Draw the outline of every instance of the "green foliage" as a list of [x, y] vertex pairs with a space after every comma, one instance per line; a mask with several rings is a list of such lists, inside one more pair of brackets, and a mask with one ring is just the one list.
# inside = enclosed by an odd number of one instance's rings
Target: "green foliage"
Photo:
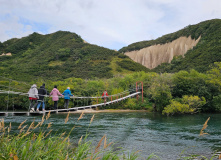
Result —
[[137, 102], [136, 98], [130, 98], [132, 99], [128, 99], [126, 104], [123, 106], [126, 108], [134, 110], [138, 109], [139, 106], [137, 106]]
[[200, 106], [201, 108], [204, 104], [205, 106], [206, 101], [204, 97], [200, 98], [197, 96], [188, 96], [186, 95], [179, 99], [174, 99], [170, 101], [170, 104], [165, 107], [162, 113], [163, 114], [172, 115], [177, 114], [194, 113], [195, 113], [200, 110]]
[[221, 90], [221, 62], [215, 62], [214, 65], [207, 73], [209, 77], [209, 80], [207, 82], [217, 87], [220, 92]]
[[[174, 58], [170, 64], [162, 64], [152, 70], [158, 72], [164, 73], [162, 72], [168, 72], [173, 73], [177, 72], [181, 70], [185, 70], [190, 71], [188, 70], [194, 69], [198, 71], [199, 72], [205, 72], [209, 70], [209, 66], [213, 64], [215, 62], [220, 62], [221, 60], [221, 51], [220, 53], [221, 47], [221, 32], [220, 34], [221, 26], [221, 20], [219, 19], [213, 19], [215, 20], [211, 20], [203, 22], [202, 22], [196, 25], [191, 25], [179, 31], [166, 36], [168, 37], [169, 41], [174, 40], [176, 40], [171, 37], [176, 37], [187, 36], [191, 35], [191, 38], [197, 39], [200, 35], [202, 37], [201, 38], [197, 45], [192, 49], [188, 51], [185, 55], [185, 58], [179, 57], [180, 58], [174, 57]], [[165, 40], [164, 43], [166, 42]]]
[[166, 74], [164, 75], [160, 75], [156, 76], [153, 80], [153, 82], [150, 87], [148, 91], [151, 96], [151, 99], [154, 101], [155, 105], [155, 110], [161, 112], [162, 112], [165, 106], [169, 104], [169, 103], [172, 98], [171, 92], [172, 82], [171, 76], [170, 74]]
[[220, 92], [218, 86], [217, 88], [217, 84], [213, 83], [214, 76], [211, 71], [209, 74], [203, 74], [198, 72], [194, 70], [189, 71], [191, 72], [183, 71], [181, 71], [177, 73], [174, 74], [173, 78], [173, 82], [174, 86], [172, 92], [173, 97], [178, 97], [180, 98], [184, 95], [195, 95], [201, 97], [205, 97], [207, 104], [201, 109], [205, 112], [210, 111], [216, 111], [212, 102], [213, 101], [213, 97], [218, 95]]
[[164, 63], [156, 67], [152, 71], [160, 73], [168, 72], [173, 73], [183, 70], [190, 71], [188, 70], [194, 69], [200, 72], [205, 72], [209, 70], [209, 66], [215, 62], [221, 62], [221, 31], [220, 33], [221, 27], [221, 19], [214, 19], [212, 20], [208, 20], [195, 25], [190, 25], [176, 32], [169, 34], [163, 36], [154, 40], [137, 42], [130, 45], [119, 50], [119, 52], [124, 53], [130, 51], [138, 50], [154, 45], [161, 44], [165, 44], [173, 41], [181, 37], [187, 37], [191, 36], [192, 39], [198, 39], [200, 36], [200, 40], [196, 46], [192, 49], [191, 49], [186, 53], [183, 59], [182, 56], [174, 57], [171, 63]]
[[60, 60], [64, 61], [65, 60], [69, 57], [70, 57], [70, 49], [68, 48], [63, 48], [59, 49], [55, 54], [56, 58], [56, 60]]
[[148, 98], [144, 98], [144, 102], [142, 102], [142, 98], [140, 95], [138, 101], [136, 97], [127, 99], [126, 103], [123, 105], [123, 109], [138, 110], [145, 110], [152, 111], [152, 103], [148, 101], [150, 100]]
[[174, 74], [173, 79], [173, 84], [175, 85], [173, 88], [172, 95], [175, 97], [181, 97], [184, 95], [196, 95], [202, 97], [202, 96], [207, 98], [207, 99], [211, 98], [210, 89], [207, 83], [206, 82], [208, 78], [205, 74], [200, 73], [194, 70], [189, 71], [191, 72], [183, 71], [181, 71], [177, 73]]
[[188, 106], [190, 105], [185, 104], [181, 104], [180, 102], [173, 100], [171, 100], [170, 105], [167, 105], [164, 109], [162, 113], [163, 114], [172, 115], [176, 113], [181, 113], [179, 114], [187, 113], [191, 113], [195, 111]]
[[120, 58], [127, 58], [127, 56], [121, 53], [117, 56]]
[[[105, 106], [105, 108], [131, 109], [140, 110], [140, 109], [151, 110], [162, 112], [166, 106], [170, 105], [171, 100], [175, 100], [178, 105], [188, 104], [191, 108], [191, 104], [178, 99], [183, 99], [184, 101], [183, 95], [191, 96], [194, 95], [200, 97], [204, 97], [207, 103], [205, 105], [198, 107], [196, 111], [207, 112], [220, 112], [220, 108], [219, 104], [220, 100], [220, 96], [219, 81], [220, 81], [219, 72], [220, 68], [216, 66], [219, 64], [217, 62], [212, 69], [207, 74], [198, 72], [194, 70], [188, 71], [183, 71], [173, 74], [167, 73], [159, 74], [152, 72], [145, 73], [144, 71], [128, 74], [124, 76], [118, 76], [108, 79], [93, 79], [93, 80], [77, 78], [72, 78], [64, 79], [61, 81], [57, 81], [45, 80], [41, 78], [34, 80], [28, 84], [22, 82], [10, 80], [0, 77], [0, 89], [7, 91], [9, 90], [9, 82], [10, 84], [10, 90], [27, 93], [32, 84], [36, 83], [39, 88], [44, 82], [49, 93], [53, 89], [54, 85], [58, 85], [58, 90], [62, 93], [68, 86], [71, 88], [71, 92], [76, 96], [83, 97], [100, 97], [106, 88], [109, 95], [116, 95], [112, 97], [113, 100], [120, 98], [118, 94], [123, 92], [124, 96], [132, 92], [136, 91], [136, 82], [139, 82], [137, 86], [140, 86], [142, 80], [144, 87], [144, 102], [142, 102], [140, 95], [138, 101], [134, 98], [123, 101], [109, 106]], [[9, 109], [10, 110], [14, 109], [18, 110], [23, 109], [27, 110], [29, 106], [29, 102], [27, 96], [8, 94], [6, 93], [0, 95], [0, 109], [3, 110]], [[69, 107], [76, 107], [90, 105], [103, 102], [102, 98], [98, 98], [79, 99], [75, 98], [70, 101]], [[50, 109], [53, 105], [51, 98], [46, 98], [46, 109]], [[63, 108], [64, 101], [61, 97], [58, 104], [59, 108]], [[111, 97], [107, 100], [110, 101]], [[194, 106], [198, 106], [196, 103]]]
[[122, 68], [127, 69], [125, 70], [136, 71], [146, 71], [146, 72], [150, 71], [150, 70], [138, 63], [131, 63], [132, 60], [128, 60], [130, 59], [126, 60], [123, 60], [118, 62], [117, 64]]
[[219, 96], [214, 96], [212, 102], [213, 110], [217, 112], [220, 112], [221, 110], [221, 94], [217, 95]]
[[199, 98], [198, 96], [190, 96], [184, 95], [182, 99], [181, 100], [182, 103], [187, 104], [192, 108], [196, 110], [203, 106], [204, 104], [205, 106], [206, 101], [204, 97]]
[[15, 79], [28, 82], [39, 77], [45, 80], [60, 80], [72, 77], [79, 78], [87, 79], [104, 78], [109, 78], [113, 77], [116, 72], [112, 65], [113, 60], [116, 60], [115, 64], [117, 65], [117, 62], [123, 60], [127, 61], [127, 66], [133, 66], [131, 70], [131, 68], [125, 68], [124, 67], [125, 71], [146, 71], [146, 68], [141, 65], [136, 63], [131, 60], [126, 56], [116, 51], [94, 45], [89, 44], [84, 42], [79, 35], [69, 32], [59, 31], [54, 33], [46, 35], [41, 35], [37, 33], [34, 33], [26, 37], [19, 39], [12, 39], [5, 42], [1, 44], [0, 49], [4, 53], [12, 52], [12, 56], [0, 56], [0, 64], [1, 74], [5, 76], [10, 76]]

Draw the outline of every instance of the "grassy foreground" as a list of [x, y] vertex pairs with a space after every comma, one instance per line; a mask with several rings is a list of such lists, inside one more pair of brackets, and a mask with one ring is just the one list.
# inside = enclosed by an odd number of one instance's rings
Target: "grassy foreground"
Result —
[[[16, 133], [12, 133], [11, 130], [12, 127], [10, 122], [9, 126], [5, 126], [3, 118], [0, 122], [0, 160], [41, 160], [45, 159], [56, 160], [87, 160], [85, 159], [94, 160], [128, 160], [145, 159], [139, 156], [139, 151], [135, 151], [131, 153], [125, 153], [124, 149], [120, 149], [116, 151], [113, 150], [113, 143], [111, 142], [109, 143], [105, 135], [101, 138], [97, 145], [98, 146], [92, 146], [92, 141], [87, 140], [87, 133], [78, 140], [78, 143], [73, 143], [69, 137], [71, 133], [75, 128], [74, 125], [69, 133], [64, 132], [59, 134], [53, 135], [51, 134], [52, 130], [51, 128], [52, 124], [47, 120], [50, 118], [50, 112], [46, 115], [47, 116], [43, 115], [41, 122], [36, 123], [34, 120], [29, 126], [25, 124], [26, 120], [21, 123], [17, 129]], [[179, 159], [207, 159], [206, 157], [197, 155], [183, 156], [185, 153], [181, 153]], [[150, 154], [145, 160], [154, 159], [161, 159], [154, 154]], [[208, 119], [205, 123], [200, 133], [202, 135], [207, 134], [203, 132], [207, 126]], [[83, 111], [77, 121], [78, 122], [83, 117], [84, 113]], [[69, 112], [64, 122], [64, 123], [68, 123]], [[90, 122], [88, 129], [93, 121], [95, 115], [93, 115]], [[215, 157], [214, 155], [210, 160], [214, 159]], [[219, 155], [219, 160], [221, 157], [221, 155]]]
[[[17, 133], [12, 133], [11, 130], [12, 127], [10, 122], [9, 126], [5, 126], [3, 118], [0, 122], [0, 160], [19, 160], [17, 159], [25, 160], [39, 160], [46, 159], [55, 160], [53, 159], [62, 160], [84, 160], [82, 159], [99, 160], [97, 159], [107, 160], [111, 159], [114, 160], [120, 159], [131, 160], [139, 158], [138, 151], [132, 153], [124, 154], [123, 148], [117, 151], [112, 150], [113, 143], [108, 143], [107, 139], [105, 135], [101, 138], [97, 145], [98, 146], [92, 146], [92, 142], [87, 140], [88, 133], [79, 139], [77, 145], [70, 141], [69, 137], [75, 126], [71, 130], [68, 134], [66, 132], [52, 136], [51, 133], [52, 132], [51, 125], [53, 124], [47, 122], [50, 117], [50, 112], [45, 116], [43, 115], [41, 122], [37, 123], [33, 121], [29, 126], [25, 124], [26, 120], [21, 123], [18, 128]], [[153, 158], [158, 159], [158, 157], [152, 154], [147, 158], [149, 159]], [[77, 121], [79, 121], [83, 117], [84, 113], [82, 112], [80, 116]], [[69, 115], [68, 113], [64, 123], [67, 123]], [[90, 125], [94, 118], [94, 114], [90, 121]]]

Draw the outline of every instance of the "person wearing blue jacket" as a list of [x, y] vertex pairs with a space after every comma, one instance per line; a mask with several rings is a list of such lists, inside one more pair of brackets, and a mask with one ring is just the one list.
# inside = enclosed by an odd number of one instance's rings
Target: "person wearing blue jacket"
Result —
[[61, 94], [64, 95], [65, 103], [64, 104], [64, 108], [67, 109], [68, 109], [69, 102], [70, 98], [70, 96], [75, 96], [71, 94], [70, 87], [66, 87], [68, 88]]

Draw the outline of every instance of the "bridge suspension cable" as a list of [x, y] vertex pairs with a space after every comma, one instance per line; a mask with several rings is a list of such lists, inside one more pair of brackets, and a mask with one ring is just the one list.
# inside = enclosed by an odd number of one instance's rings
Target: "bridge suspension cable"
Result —
[[[104, 96], [100, 96], [76, 95], [69, 98], [73, 99], [73, 106], [72, 108], [68, 108], [74, 110], [74, 107], [76, 110], [76, 105], [77, 107], [79, 103], [87, 106], [83, 106], [84, 109], [84, 107], [88, 108], [87, 107], [91, 108], [92, 107], [96, 107], [113, 103], [118, 102], [127, 98], [137, 95], [141, 93], [138, 89], [139, 86], [141, 88], [140, 86], [136, 84], [136, 87], [131, 87], [127, 90], [125, 90], [119, 93], [107, 96], [105, 97], [107, 98], [111, 98], [111, 100], [107, 102], [103, 103], [98, 103], [98, 99], [102, 99], [103, 97]], [[24, 82], [22, 82], [14, 80], [0, 76], [1, 77], [5, 79], [9, 80], [8, 86], [1, 84], [0, 85], [0, 94], [7, 94], [7, 112], [9, 109], [9, 100], [10, 96], [8, 95], [12, 94], [15, 95], [28, 96], [28, 93], [22, 91], [27, 90], [27, 86], [30, 87], [30, 85]], [[11, 84], [13, 82], [21, 83], [25, 85], [25, 88], [23, 88], [20, 84], [19, 88], [12, 87]], [[13, 112], [14, 110], [14, 100], [15, 96], [14, 95], [11, 102], [13, 106]], [[41, 96], [48, 97], [52, 97], [54, 96], [44, 95], [38, 95]], [[142, 85], [142, 95], [143, 95], [143, 83]], [[61, 98], [63, 97], [59, 96], [57, 97]], [[7, 81], [3, 83], [7, 83]], [[65, 109], [61, 109], [59, 110], [63, 110]], [[83, 99], [83, 104], [82, 102]], [[96, 104], [93, 103], [95, 102]], [[141, 97], [143, 98], [143, 96]], [[97, 99], [97, 103], [96, 101]], [[101, 100], [100, 102], [102, 102]], [[77, 100], [78, 99], [80, 100]]]

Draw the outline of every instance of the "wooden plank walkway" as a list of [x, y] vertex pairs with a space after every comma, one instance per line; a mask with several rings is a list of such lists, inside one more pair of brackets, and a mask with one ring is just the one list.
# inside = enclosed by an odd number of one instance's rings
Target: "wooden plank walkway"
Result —
[[65, 112], [81, 110], [87, 109], [91, 109], [96, 108], [102, 106], [111, 105], [109, 104], [117, 103], [128, 98], [134, 97], [135, 96], [141, 93], [139, 92], [134, 93], [129, 95], [115, 100], [109, 101], [105, 103], [101, 103], [87, 106], [75, 107], [67, 109], [63, 109], [51, 110], [45, 110], [44, 112], [42, 111], [36, 112], [38, 111], [32, 112], [25, 111], [23, 112], [0, 112], [0, 116], [13, 115], [40, 115], [48, 113], [48, 112], [53, 113]]

